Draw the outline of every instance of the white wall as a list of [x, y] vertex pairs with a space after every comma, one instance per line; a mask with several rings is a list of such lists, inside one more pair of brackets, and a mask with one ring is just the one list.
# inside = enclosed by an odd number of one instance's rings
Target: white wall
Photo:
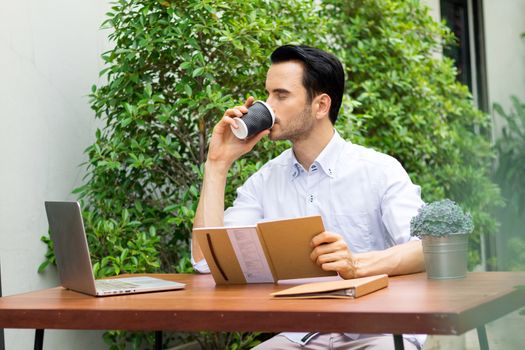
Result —
[[[515, 95], [525, 102], [525, 38], [521, 38], [520, 34], [525, 32], [525, 0], [484, 0], [484, 6], [486, 49], [489, 98], [491, 109], [494, 102], [500, 103], [507, 112], [511, 104], [509, 97]], [[500, 135], [500, 130], [503, 125], [502, 119], [492, 111], [493, 116], [495, 136]]]
[[[107, 31], [98, 30], [110, 6], [107, 1], [63, 0], [38, 0], [18, 1], [0, 0], [0, 252], [3, 294], [7, 295], [30, 291], [58, 285], [56, 272], [51, 269], [41, 276], [36, 269], [42, 261], [46, 248], [39, 239], [48, 229], [43, 203], [45, 199], [74, 199], [70, 191], [81, 183], [84, 170], [78, 165], [86, 159], [82, 151], [93, 142], [96, 123], [87, 98], [91, 85], [99, 82], [98, 73], [102, 68], [101, 53], [108, 48]], [[104, 349], [100, 332], [60, 331], [45, 331], [44, 349]], [[33, 332], [28, 330], [6, 330], [6, 349], [30, 349], [33, 343]]]
[[434, 20], [439, 21], [441, 20], [440, 5], [440, 0], [422, 0], [422, 3], [426, 4], [430, 9], [430, 14], [433, 18]]

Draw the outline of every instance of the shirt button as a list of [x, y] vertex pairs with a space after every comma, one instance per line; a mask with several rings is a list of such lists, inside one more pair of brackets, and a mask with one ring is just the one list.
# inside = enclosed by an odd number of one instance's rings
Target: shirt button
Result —
[[309, 198], [310, 203], [313, 203], [314, 196], [312, 195], [310, 195]]

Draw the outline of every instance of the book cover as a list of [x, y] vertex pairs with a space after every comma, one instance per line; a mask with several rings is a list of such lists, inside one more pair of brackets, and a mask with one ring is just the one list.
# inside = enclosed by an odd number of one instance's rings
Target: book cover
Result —
[[310, 259], [311, 249], [310, 242], [314, 236], [324, 231], [324, 227], [321, 216], [310, 216], [299, 218], [261, 222], [254, 226], [220, 227], [197, 228], [193, 230], [194, 236], [197, 240], [217, 284], [244, 283], [272, 283], [285, 279], [304, 278], [336, 275], [336, 273], [324, 271]]

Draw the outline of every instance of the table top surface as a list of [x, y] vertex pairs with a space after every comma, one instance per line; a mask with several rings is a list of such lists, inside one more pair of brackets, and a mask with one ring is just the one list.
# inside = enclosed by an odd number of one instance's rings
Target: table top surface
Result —
[[288, 299], [278, 300], [271, 298], [270, 293], [290, 287], [290, 284], [263, 284], [216, 286], [210, 275], [151, 275], [160, 278], [186, 283], [186, 290], [104, 297], [93, 297], [58, 287], [0, 298], [0, 328], [104, 329], [203, 331], [313, 331], [330, 332], [460, 334], [496, 319], [525, 305], [525, 288], [514, 288], [519, 285], [525, 285], [525, 272], [477, 272], [468, 274], [466, 278], [453, 280], [429, 280], [424, 273], [389, 278], [389, 287], [356, 299]]

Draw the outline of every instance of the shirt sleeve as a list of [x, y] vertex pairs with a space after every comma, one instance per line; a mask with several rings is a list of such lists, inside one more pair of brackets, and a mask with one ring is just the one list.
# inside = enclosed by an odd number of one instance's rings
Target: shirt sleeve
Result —
[[262, 175], [259, 171], [250, 177], [243, 185], [237, 189], [237, 196], [232, 206], [226, 209], [224, 215], [224, 226], [253, 225], [263, 219], [264, 213], [262, 203], [262, 190], [263, 186]]
[[411, 218], [417, 215], [419, 208], [424, 204], [421, 198], [421, 191], [420, 187], [412, 183], [407, 173], [402, 166], [397, 160], [393, 159], [385, 173], [383, 194], [381, 202], [381, 206], [382, 220], [394, 244], [400, 244], [405, 243], [411, 240], [417, 240], [417, 237], [410, 237], [410, 224]]

